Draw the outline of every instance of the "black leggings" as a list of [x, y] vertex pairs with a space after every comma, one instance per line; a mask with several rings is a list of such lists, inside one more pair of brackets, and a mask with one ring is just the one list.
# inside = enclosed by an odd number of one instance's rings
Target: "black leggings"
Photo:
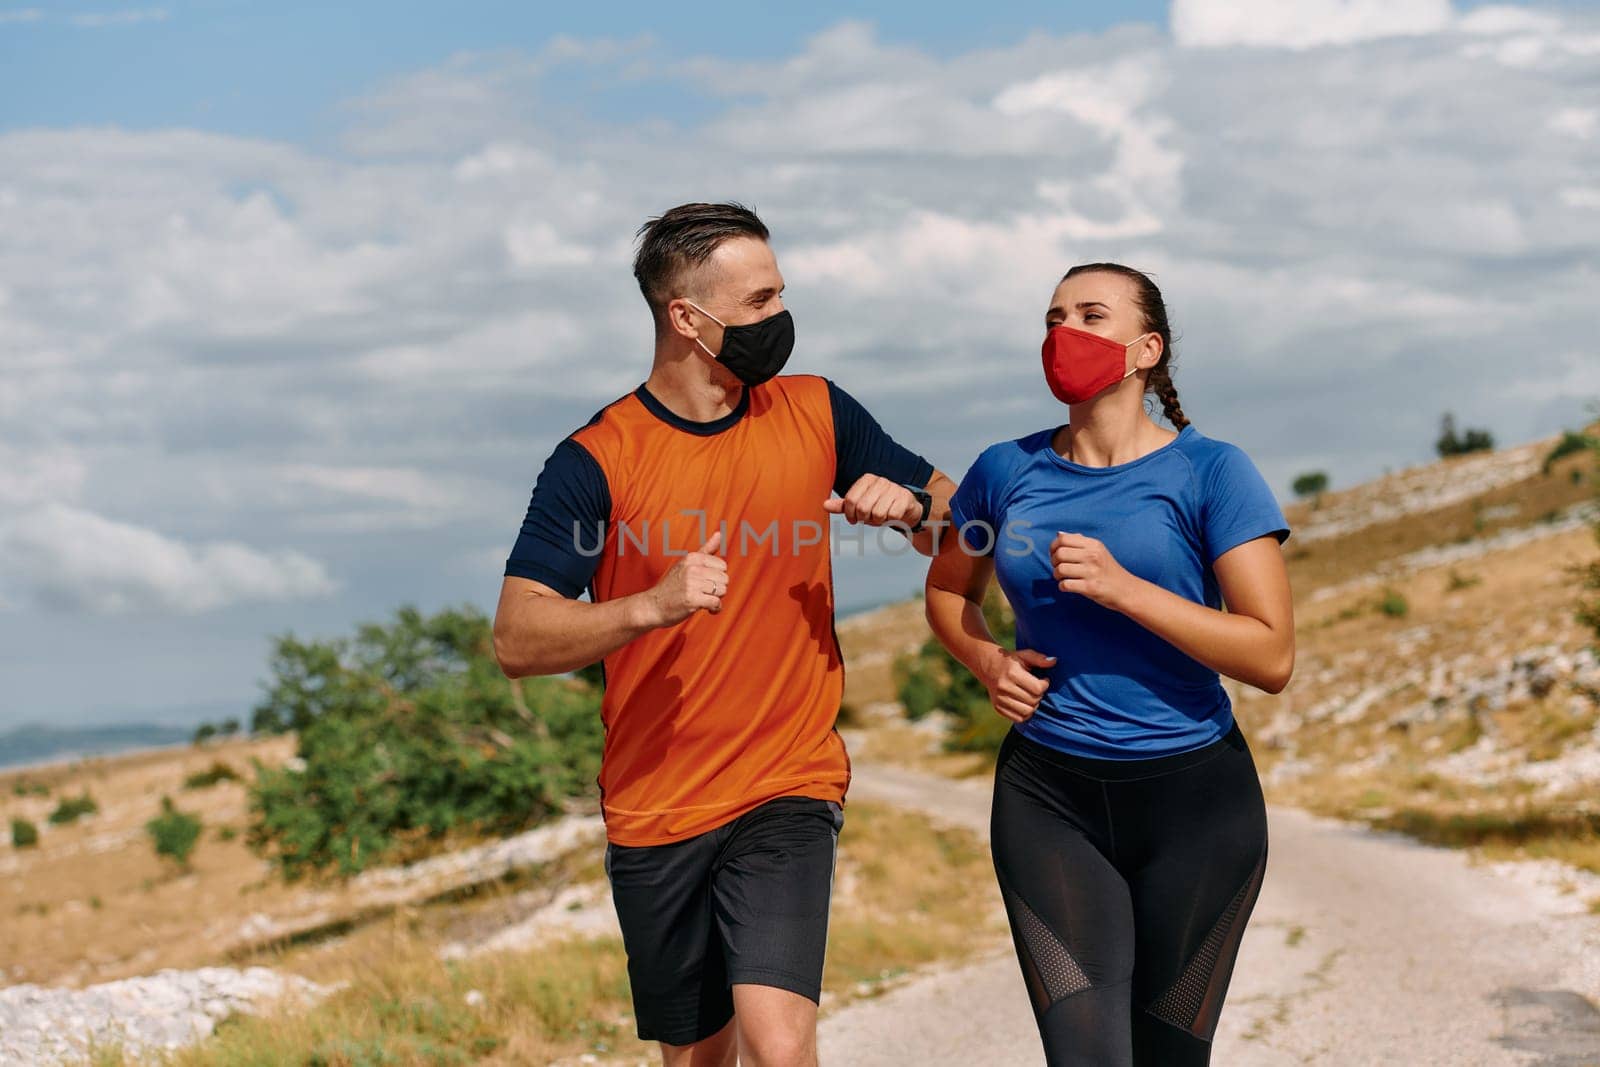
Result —
[[1236, 723], [1227, 735], [1201, 748], [1172, 755], [1130, 760], [1097, 759], [1061, 753], [1012, 731], [1002, 744], [997, 763], [991, 826], [992, 856], [1049, 1065], [1184, 1067], [1209, 1064], [1211, 1044], [1239, 945], [1262, 882], [1268, 852], [1265, 802], [1252, 756]]

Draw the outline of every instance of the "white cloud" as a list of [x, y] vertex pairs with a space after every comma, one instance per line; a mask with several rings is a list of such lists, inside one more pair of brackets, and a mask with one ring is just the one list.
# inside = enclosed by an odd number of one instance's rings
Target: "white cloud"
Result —
[[7, 586], [25, 591], [35, 602], [98, 614], [142, 612], [200, 613], [239, 602], [293, 600], [329, 595], [336, 587], [320, 563], [298, 552], [262, 552], [237, 542], [222, 541], [190, 545], [140, 526], [114, 521], [79, 508], [51, 503], [27, 513], [0, 528], [0, 549]]
[[7, 509], [18, 509], [55, 500], [78, 498], [86, 478], [87, 467], [81, 456], [69, 450], [58, 448], [30, 450], [0, 442], [0, 505]]
[[[1113, 258], [1156, 271], [1180, 333], [1179, 387], [1197, 424], [1251, 447], [1268, 469], [1307, 426], [1280, 419], [1313, 397], [1342, 480], [1377, 471], [1406, 440], [1426, 451], [1438, 408], [1496, 424], [1501, 440], [1543, 430], [1569, 371], [1531, 355], [1523, 391], [1506, 397], [1493, 376], [1532, 320], [1600, 333], [1585, 268], [1600, 237], [1597, 61], [1573, 47], [1600, 31], [1595, 17], [1478, 10], [1425, 34], [1413, 15], [1317, 30], [1329, 45], [1383, 28], [1388, 40], [1349, 47], [1186, 48], [1150, 26], [1050, 37], [941, 57], [880, 41], [867, 24], [845, 23], [773, 61], [663, 60], [642, 42], [560, 43], [535, 54], [461, 55], [350, 105], [340, 152], [193, 131], [25, 130], [0, 136], [0, 504], [37, 518], [49, 505], [118, 516], [204, 571], [214, 544], [281, 545], [304, 560], [360, 557], [362, 567], [417, 582], [416, 555], [449, 560], [513, 536], [539, 465], [553, 443], [649, 372], [651, 327], [629, 269], [634, 228], [676, 201], [727, 197], [754, 203], [771, 225], [800, 339], [792, 369], [833, 374], [916, 447], [956, 472], [985, 444], [1058, 416], [1037, 372], [1038, 323], [1053, 283], [1071, 263]], [[546, 83], [585, 63], [607, 84], [687, 81], [703, 98], [703, 119], [611, 121], [563, 105]], [[28, 589], [74, 605], [86, 564], [33, 540]], [[1539, 61], [1515, 70], [1464, 48], [1541, 41]], [[178, 605], [196, 598], [143, 590], [144, 603]], [[1521, 320], [1484, 314], [1514, 300]]]
[[1178, 44], [1188, 47], [1262, 46], [1301, 49], [1330, 45], [1344, 45], [1380, 38], [1434, 33], [1450, 27], [1455, 14], [1448, 0], [1218, 0], [1172, 0], [1169, 25]]
[[44, 13], [41, 9], [33, 8], [24, 8], [0, 11], [0, 25], [37, 22], [43, 18]]
[[93, 29], [153, 22], [166, 21], [170, 16], [170, 12], [164, 8], [143, 8], [141, 9], [124, 9], [104, 12], [80, 13], [72, 15], [69, 20], [74, 26]]
[[1547, 128], [1553, 131], [1584, 140], [1593, 137], [1600, 125], [1600, 111], [1589, 108], [1575, 108], [1567, 107], [1556, 112], [1546, 121]]

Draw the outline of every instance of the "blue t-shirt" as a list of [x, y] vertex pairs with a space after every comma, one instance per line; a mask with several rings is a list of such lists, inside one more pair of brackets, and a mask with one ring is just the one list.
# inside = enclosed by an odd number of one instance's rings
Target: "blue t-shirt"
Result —
[[1195, 749], [1223, 736], [1232, 726], [1232, 708], [1218, 674], [1138, 623], [1079, 594], [1062, 592], [1052, 574], [1050, 546], [1059, 530], [1101, 540], [1124, 570], [1193, 601], [1218, 609], [1223, 603], [1212, 565], [1218, 556], [1247, 541], [1270, 533], [1281, 542], [1290, 535], [1284, 514], [1266, 483], [1244, 451], [1185, 426], [1173, 441], [1131, 462], [1094, 468], [1068, 461], [1050, 446], [1055, 427], [988, 447], [973, 464], [951, 500], [951, 514], [971, 551], [994, 555], [997, 579], [1016, 615], [1017, 645], [1059, 658], [1045, 674], [1051, 684], [1034, 715], [1016, 728], [1029, 738], [1065, 752], [1100, 758], [1143, 758]]

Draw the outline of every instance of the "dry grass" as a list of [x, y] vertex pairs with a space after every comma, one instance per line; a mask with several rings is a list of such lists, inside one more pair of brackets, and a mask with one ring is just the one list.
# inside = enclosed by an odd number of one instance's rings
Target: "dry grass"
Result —
[[[127, 1057], [113, 1046], [80, 1061], [87, 1067], [126, 1067], [134, 1063], [167, 1067], [252, 1067], [291, 1063], [349, 1067], [359, 1065], [536, 1064], [588, 1055], [630, 1061], [653, 1061], [656, 1053], [634, 1037], [624, 953], [615, 938], [558, 941], [531, 951], [502, 952], [443, 962], [438, 948], [470, 926], [482, 932], [515, 919], [507, 911], [511, 890], [486, 893], [489, 899], [408, 909], [332, 942], [289, 947], [256, 961], [324, 983], [349, 983], [314, 1007], [229, 1018], [209, 1040], [167, 1056]], [[1004, 921], [987, 851], [971, 832], [937, 827], [922, 816], [864, 803], [851, 803], [841, 838], [825, 978], [824, 1011], [877, 991], [891, 980], [923, 966], [959, 960], [1004, 938]], [[598, 842], [541, 871], [541, 886], [551, 894], [562, 885], [601, 879]]]
[[[275, 766], [294, 753], [292, 736], [258, 740], [226, 740], [200, 748], [184, 747], [86, 760], [35, 771], [12, 771], [0, 776], [0, 793], [9, 815], [30, 818], [42, 833], [37, 847], [14, 849], [8, 835], [0, 854], [0, 970], [6, 981], [76, 985], [141, 974], [165, 966], [194, 967], [211, 958], [251, 913], [291, 910], [296, 891], [267, 880], [267, 866], [245, 847], [246, 786], [225, 781], [201, 790], [183, 790], [183, 780], [221, 760], [247, 778], [253, 777], [249, 756]], [[142, 824], [159, 813], [162, 793], [171, 795], [177, 808], [200, 815], [203, 832], [191, 858], [193, 870], [183, 874], [157, 856]], [[86, 791], [95, 798], [100, 811], [67, 825], [49, 826], [46, 818], [61, 797]], [[18, 779], [49, 784], [50, 795], [15, 796], [11, 788]], [[233, 838], [224, 840], [223, 827], [236, 828]]]

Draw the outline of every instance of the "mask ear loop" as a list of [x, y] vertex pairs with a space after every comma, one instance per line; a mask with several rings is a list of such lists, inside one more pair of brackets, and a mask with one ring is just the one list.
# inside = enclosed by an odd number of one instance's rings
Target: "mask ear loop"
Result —
[[[1146, 331], [1133, 341], [1129, 342], [1124, 346], [1125, 350], [1133, 345], [1142, 341], [1151, 335], [1152, 331]], [[1123, 375], [1121, 380], [1125, 380], [1130, 377], [1138, 371], [1145, 368], [1139, 368], [1135, 359], [1135, 364]]]
[[[684, 300], [696, 309], [726, 330], [728, 326], [719, 319], [701, 307], [690, 298], [685, 297]], [[695, 342], [707, 356], [715, 361], [721, 359], [718, 355], [710, 352], [697, 335]]]

